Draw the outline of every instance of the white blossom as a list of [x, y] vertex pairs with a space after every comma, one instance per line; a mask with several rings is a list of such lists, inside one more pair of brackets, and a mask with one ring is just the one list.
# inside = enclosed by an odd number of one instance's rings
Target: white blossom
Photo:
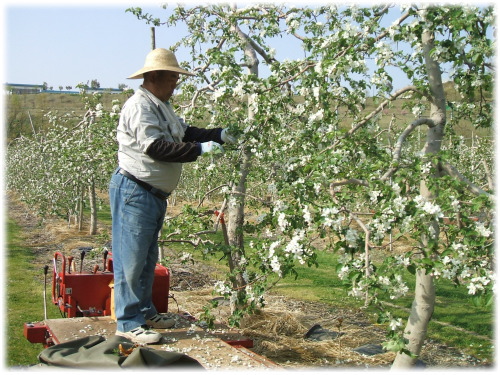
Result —
[[386, 276], [379, 276], [378, 280], [381, 285], [385, 285], [386, 286], [390, 285], [390, 281], [388, 277]]
[[323, 227], [334, 227], [334, 229], [336, 229], [340, 228], [340, 224], [342, 220], [342, 218], [341, 217], [337, 218], [332, 218], [332, 216], [338, 215], [339, 211], [336, 207], [333, 207], [329, 208], [323, 208], [321, 212], [321, 215], [324, 219]]
[[480, 222], [476, 222], [476, 230], [484, 237], [490, 237], [492, 233], [492, 232], [490, 229], [486, 228], [484, 223]]
[[305, 205], [303, 208], [303, 217], [306, 222], [308, 225], [312, 225], [313, 224], [312, 220], [312, 216], [310, 211], [309, 210], [309, 206]]
[[320, 87], [315, 87], [311, 90], [313, 90], [313, 96], [317, 99], [319, 100], [320, 94]]
[[311, 114], [309, 118], [309, 122], [319, 121], [323, 120], [324, 116], [324, 111], [322, 108], [315, 113]]
[[219, 280], [219, 281], [216, 282], [214, 286], [214, 291], [222, 295], [226, 295], [231, 293], [232, 292], [231, 288], [227, 286], [224, 282]]
[[348, 265], [344, 265], [340, 270], [338, 273], [338, 277], [342, 280], [346, 279], [348, 275], [349, 271], [349, 267]]
[[423, 164], [421, 167], [421, 173], [426, 174], [428, 174], [430, 172], [432, 165], [429, 161], [428, 163]]
[[417, 205], [417, 207], [428, 214], [435, 216], [435, 218], [440, 218], [444, 216], [439, 205], [435, 204], [432, 203], [428, 201], [423, 197], [420, 195], [415, 198], [415, 201]]
[[363, 287], [359, 286], [353, 286], [353, 288], [348, 293], [348, 295], [352, 295], [350, 296], [361, 298], [359, 297], [364, 297], [364, 293], [365, 291]]
[[[245, 288], [245, 293], [248, 300], [248, 301], [252, 302], [251, 301], [255, 300], [255, 295], [253, 290], [250, 285], [246, 285]], [[249, 280], [245, 279], [246, 282], [249, 282], [247, 281]]]
[[402, 319], [400, 318], [396, 319], [391, 319], [390, 323], [389, 321], [389, 326], [392, 331], [393, 329], [393, 331], [402, 326]]
[[395, 257], [396, 261], [397, 264], [403, 266], [403, 267], [407, 267], [411, 264], [410, 259], [410, 258], [400, 255], [399, 255]]
[[478, 288], [477, 289], [477, 284], [470, 282], [467, 286], [468, 290], [468, 294], [472, 294], [472, 295], [476, 294], [476, 292]]
[[377, 198], [383, 194], [380, 193], [382, 192], [377, 190], [375, 191], [370, 191], [369, 194], [370, 200], [372, 203], [376, 203], [377, 202]]
[[271, 259], [270, 265], [273, 272], [278, 273], [280, 277], [281, 275], [281, 268], [280, 270], [281, 265], [277, 256], [273, 256]]
[[303, 258], [304, 252], [303, 246], [300, 241], [304, 238], [305, 232], [304, 230], [296, 230], [292, 238], [285, 248], [284, 251], [294, 256], [294, 258], [298, 260], [300, 264], [304, 264], [305, 262]]
[[269, 248], [268, 257], [268, 258], [272, 258], [273, 257], [275, 253], [275, 249], [280, 245], [281, 241], [279, 240], [272, 243], [271, 244]]
[[286, 214], [282, 212], [278, 215], [278, 225], [281, 231], [285, 231], [288, 226], [289, 226], [289, 222], [286, 219]]

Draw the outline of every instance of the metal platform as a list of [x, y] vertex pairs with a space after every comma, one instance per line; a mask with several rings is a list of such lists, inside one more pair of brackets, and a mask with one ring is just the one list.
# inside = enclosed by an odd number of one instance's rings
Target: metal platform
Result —
[[[163, 337], [160, 343], [147, 346], [156, 349], [183, 353], [196, 360], [206, 369], [212, 370], [237, 368], [254, 369], [276, 369], [280, 368], [277, 364], [249, 350], [253, 342], [230, 330], [220, 327], [214, 331], [208, 332], [193, 324], [188, 320], [178, 315], [175, 328], [162, 330], [155, 330], [161, 333]], [[43, 326], [55, 345], [88, 336], [98, 335], [106, 338], [114, 335], [116, 330], [116, 323], [110, 316], [102, 317], [80, 317], [61, 319], [48, 319], [41, 323], [36, 323], [40, 330]]]

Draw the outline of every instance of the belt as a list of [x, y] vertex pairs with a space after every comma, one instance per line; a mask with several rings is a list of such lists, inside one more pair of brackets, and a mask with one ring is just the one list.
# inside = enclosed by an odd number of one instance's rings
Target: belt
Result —
[[167, 193], [160, 190], [145, 182], [138, 179], [134, 176], [128, 172], [121, 168], [118, 170], [118, 174], [119, 173], [131, 180], [135, 182], [142, 187], [160, 199], [165, 200], [171, 195], [171, 193]]

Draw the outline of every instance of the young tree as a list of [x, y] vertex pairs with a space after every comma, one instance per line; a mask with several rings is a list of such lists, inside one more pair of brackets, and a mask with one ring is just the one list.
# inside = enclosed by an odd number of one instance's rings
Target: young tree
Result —
[[[278, 278], [293, 274], [295, 263], [315, 264], [318, 238], [339, 253], [338, 275], [349, 285], [351, 295], [364, 298], [367, 303], [379, 303], [385, 295], [395, 300], [409, 292], [402, 276], [406, 271], [416, 276], [415, 300], [406, 326], [386, 312], [379, 317], [389, 325], [387, 348], [399, 352], [393, 367], [408, 367], [413, 365], [422, 347], [435, 302], [434, 281], [441, 276], [467, 286], [471, 294], [492, 295], [493, 285], [492, 187], [487, 184], [484, 173], [479, 178], [471, 166], [457, 163], [460, 138], [454, 134], [458, 121], [468, 121], [474, 127], [492, 127], [493, 64], [494, 50], [492, 39], [493, 9], [451, 5], [436, 7], [414, 5], [398, 10], [386, 5], [364, 8], [353, 6], [290, 7], [267, 4], [242, 7], [223, 5], [176, 7], [164, 23], [138, 8], [130, 9], [135, 15], [157, 26], [173, 27], [182, 22], [189, 31], [172, 49], [184, 46], [191, 52], [191, 70], [198, 72], [194, 79], [184, 82], [177, 102], [190, 122], [203, 119], [211, 126], [223, 125], [240, 135], [241, 143], [229, 164], [219, 169], [212, 159], [207, 169], [192, 172], [191, 178], [224, 181], [226, 199], [220, 211], [228, 210], [228, 246], [224, 247], [231, 270], [227, 283], [219, 282], [217, 290], [235, 302], [235, 319], [261, 302], [263, 292]], [[461, 99], [454, 103], [454, 119], [447, 119], [447, 99], [442, 80], [448, 76]], [[184, 216], [169, 222], [172, 230], [166, 239], [171, 240], [182, 219], [186, 222], [184, 239], [193, 243], [193, 220]], [[280, 39], [287, 40], [287, 50], [302, 49], [292, 58], [277, 59], [278, 52], [272, 46]], [[491, 145], [476, 157], [490, 170], [494, 154]], [[394, 114], [401, 105], [414, 113], [414, 120]], [[256, 220], [244, 220], [250, 208], [260, 213]], [[427, 135], [423, 145], [418, 143], [417, 130], [423, 128]], [[393, 108], [393, 116], [387, 120], [385, 109]], [[268, 71], [266, 75], [258, 73], [262, 63]], [[372, 215], [362, 219], [358, 213], [370, 211]], [[244, 233], [252, 238], [245, 248]], [[406, 251], [392, 251], [399, 243]], [[234, 167], [226, 176], [220, 171]], [[444, 144], [445, 134], [452, 142]]]
[[105, 110], [100, 101], [102, 94], [88, 95], [81, 86], [85, 114], [76, 120], [72, 114], [59, 115], [53, 112], [46, 113], [45, 117], [49, 124], [46, 131], [18, 137], [9, 145], [7, 156], [7, 185], [9, 189], [16, 191], [25, 202], [42, 217], [49, 215], [66, 216], [69, 221], [76, 216], [78, 225], [82, 230], [84, 204], [88, 203], [91, 213], [89, 233], [92, 235], [97, 233], [97, 191], [106, 191], [112, 171], [116, 166], [116, 149], [115, 134], [120, 106], [116, 102], [110, 110]]

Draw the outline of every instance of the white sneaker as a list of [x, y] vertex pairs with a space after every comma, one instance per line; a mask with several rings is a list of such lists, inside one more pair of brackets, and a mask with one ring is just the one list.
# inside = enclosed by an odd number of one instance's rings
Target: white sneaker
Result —
[[126, 332], [115, 331], [117, 336], [121, 336], [127, 338], [136, 343], [143, 344], [153, 344], [159, 342], [162, 338], [161, 334], [153, 330], [149, 329], [149, 327], [145, 325], [138, 327]]
[[176, 323], [174, 319], [166, 317], [166, 316], [158, 314], [157, 314], [152, 317], [153, 318], [147, 319], [146, 323], [153, 328], [160, 329], [164, 329], [173, 327]]

